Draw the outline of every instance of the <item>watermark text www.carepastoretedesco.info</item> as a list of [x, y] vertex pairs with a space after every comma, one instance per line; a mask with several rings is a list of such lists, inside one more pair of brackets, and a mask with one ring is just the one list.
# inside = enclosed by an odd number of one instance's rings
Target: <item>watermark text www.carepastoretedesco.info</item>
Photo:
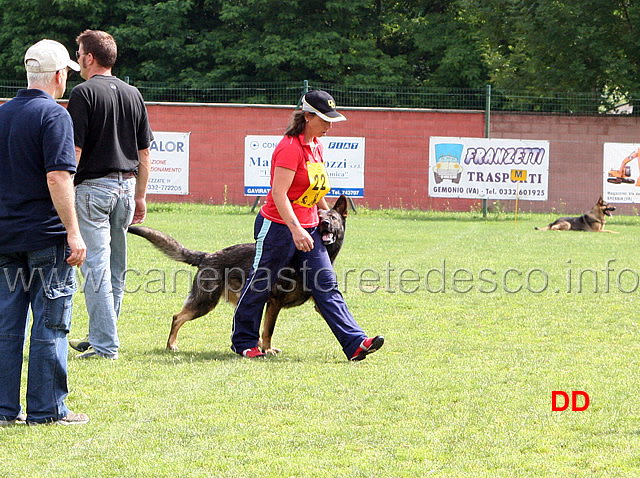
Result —
[[[509, 294], [528, 293], [534, 294], [553, 293], [577, 294], [590, 293], [614, 293], [633, 294], [640, 288], [640, 275], [635, 269], [617, 264], [615, 259], [609, 259], [601, 267], [577, 267], [569, 260], [560, 268], [555, 268], [553, 274], [541, 267], [516, 268], [510, 266], [500, 270], [487, 267], [474, 269], [450, 265], [445, 258], [436, 266], [423, 268], [395, 267], [390, 260], [379, 267], [339, 268], [336, 274], [337, 285], [344, 294], [354, 289], [366, 293], [410, 294], [424, 292], [435, 294], [451, 293], [462, 294], [476, 292], [486, 294], [502, 292]], [[129, 294], [144, 293], [183, 293], [185, 288], [193, 285], [203, 292], [212, 293], [221, 287], [232, 293], [240, 293], [250, 273], [239, 268], [219, 269], [207, 269], [206, 274], [190, 266], [174, 269], [151, 268], [143, 270], [130, 268], [125, 271], [125, 292]], [[317, 276], [328, 271], [311, 271], [303, 266], [298, 272], [288, 267], [274, 276], [266, 275], [251, 286], [262, 291], [278, 288], [282, 292], [291, 292], [297, 287], [302, 287], [308, 292], [312, 292], [308, 284], [319, 283], [326, 284], [326, 280], [316, 281]], [[68, 283], [73, 270], [68, 268], [64, 278], [52, 270], [47, 274], [40, 270], [11, 272], [4, 268], [2, 279], [6, 280], [10, 290], [14, 290], [20, 285], [27, 291], [36, 280], [50, 285], [56, 283]], [[88, 287], [96, 290], [104, 284], [106, 271], [97, 272], [89, 271], [87, 278], [77, 273], [78, 289], [84, 291]], [[297, 272], [299, 280], [294, 279]]]
[[453, 293], [462, 294], [477, 292], [488, 294], [502, 292], [510, 294], [525, 293], [541, 294], [546, 293], [564, 293], [568, 294], [593, 293], [609, 293], [618, 292], [626, 294], [637, 292], [640, 286], [640, 274], [632, 268], [616, 266], [616, 259], [608, 259], [602, 267], [575, 267], [569, 259], [560, 271], [552, 273], [541, 267], [533, 267], [525, 268], [509, 267], [499, 270], [487, 267], [475, 269], [451, 266], [444, 258], [439, 265], [421, 270], [409, 267], [394, 267], [390, 260], [384, 266], [377, 268], [346, 268], [340, 271], [340, 282], [345, 293], [351, 286], [365, 293], [374, 293], [379, 292], [412, 294], [422, 290], [431, 293]]

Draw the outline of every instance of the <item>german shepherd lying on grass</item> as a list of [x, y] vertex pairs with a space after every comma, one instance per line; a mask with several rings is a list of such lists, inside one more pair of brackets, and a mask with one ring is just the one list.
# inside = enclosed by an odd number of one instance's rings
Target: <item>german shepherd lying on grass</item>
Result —
[[584, 231], [612, 233], [617, 234], [617, 232], [605, 230], [606, 216], [611, 216], [611, 212], [616, 211], [615, 207], [611, 206], [600, 197], [598, 201], [591, 211], [579, 217], [562, 217], [545, 227], [541, 228], [536, 227], [535, 230], [569, 230]]
[[[172, 259], [192, 265], [198, 268], [189, 294], [181, 311], [173, 316], [171, 329], [166, 349], [178, 351], [177, 340], [178, 331], [186, 322], [205, 315], [215, 308], [224, 292], [226, 300], [237, 306], [244, 285], [249, 276], [255, 253], [255, 243], [234, 245], [214, 253], [208, 253], [186, 249], [173, 238], [157, 230], [140, 226], [130, 226], [128, 232], [146, 239]], [[259, 345], [265, 353], [276, 354], [280, 351], [272, 347], [271, 341], [277, 318], [281, 309], [297, 306], [306, 302], [311, 296], [310, 292], [303, 287], [302, 280], [292, 268], [283, 270], [282, 278], [275, 283], [267, 303], [262, 333]], [[330, 211], [320, 211], [319, 231], [332, 263], [343, 245], [347, 212], [347, 200], [343, 194], [338, 199]]]

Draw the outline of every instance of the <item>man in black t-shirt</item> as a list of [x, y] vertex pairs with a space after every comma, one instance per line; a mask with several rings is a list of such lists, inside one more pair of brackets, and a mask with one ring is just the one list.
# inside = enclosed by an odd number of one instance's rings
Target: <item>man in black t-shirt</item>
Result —
[[124, 292], [127, 257], [126, 231], [129, 225], [141, 223], [146, 215], [146, 191], [150, 167], [149, 147], [153, 139], [143, 98], [137, 89], [113, 76], [111, 71], [117, 56], [117, 46], [112, 36], [102, 31], [86, 30], [76, 38], [79, 48], [76, 53], [82, 76], [86, 81], [72, 89], [68, 106], [74, 125], [75, 147], [78, 166], [75, 178], [76, 190], [76, 204], [81, 231], [87, 245], [87, 257], [82, 269], [86, 304], [89, 315], [89, 333], [86, 339], [70, 340], [70, 346], [82, 352], [78, 358], [100, 357], [110, 359], [118, 358], [119, 343], [117, 325]]

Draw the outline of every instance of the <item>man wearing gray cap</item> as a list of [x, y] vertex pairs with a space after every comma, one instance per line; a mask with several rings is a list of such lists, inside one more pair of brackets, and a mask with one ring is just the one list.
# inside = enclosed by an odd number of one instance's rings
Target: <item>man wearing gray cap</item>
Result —
[[[0, 106], [0, 247], [0, 427], [24, 420], [29, 424], [53, 423], [66, 425], [88, 423], [88, 415], [72, 413], [64, 403], [67, 393], [67, 335], [71, 326], [72, 298], [76, 288], [74, 266], [80, 266], [85, 261], [86, 247], [79, 229], [74, 203], [73, 175], [76, 169], [72, 120], [66, 109], [54, 101], [65, 93], [69, 68], [79, 72], [79, 65], [71, 60], [65, 46], [51, 40], [43, 40], [28, 48], [24, 60], [29, 88], [19, 90], [15, 98]], [[25, 418], [20, 405], [21, 372], [29, 307], [32, 312], [33, 322], [31, 328]]]

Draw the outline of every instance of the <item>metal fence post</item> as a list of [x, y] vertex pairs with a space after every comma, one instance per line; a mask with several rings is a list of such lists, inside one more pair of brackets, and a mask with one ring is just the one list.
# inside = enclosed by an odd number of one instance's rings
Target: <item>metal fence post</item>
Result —
[[300, 108], [302, 103], [302, 99], [304, 96], [309, 90], [309, 81], [307, 80], [303, 80], [303, 90], [298, 101], [298, 103], [296, 109], [298, 109]]
[[[490, 138], [490, 122], [491, 100], [491, 85], [486, 85], [485, 104], [485, 138]], [[482, 200], [483, 208], [483, 217], [486, 218], [487, 214], [487, 200], [486, 198]]]

